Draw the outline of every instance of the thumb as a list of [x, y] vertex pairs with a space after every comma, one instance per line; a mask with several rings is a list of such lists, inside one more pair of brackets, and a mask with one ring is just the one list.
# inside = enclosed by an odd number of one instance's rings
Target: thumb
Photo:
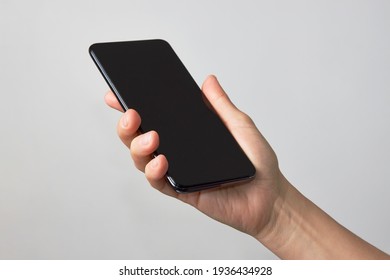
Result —
[[207, 77], [202, 86], [202, 90], [207, 100], [219, 116], [223, 122], [228, 128], [235, 120], [240, 119], [240, 117], [243, 113], [232, 103], [228, 96], [219, 83], [217, 79], [213, 74]]

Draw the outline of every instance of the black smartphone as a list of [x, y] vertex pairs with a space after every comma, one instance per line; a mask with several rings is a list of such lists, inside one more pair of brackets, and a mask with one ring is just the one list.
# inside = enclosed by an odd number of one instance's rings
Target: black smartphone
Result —
[[157, 39], [151, 40], [97, 43], [90, 46], [89, 53], [124, 110], [134, 109], [140, 114], [142, 121], [139, 129], [141, 133], [154, 130], [159, 134], [160, 144], [154, 155], [164, 154], [168, 160], [169, 166], [166, 176], [167, 180], [177, 192], [187, 193], [242, 180], [247, 180], [255, 176], [255, 168], [234, 138], [214, 111], [209, 108], [203, 100], [202, 92], [170, 45], [164, 40]]

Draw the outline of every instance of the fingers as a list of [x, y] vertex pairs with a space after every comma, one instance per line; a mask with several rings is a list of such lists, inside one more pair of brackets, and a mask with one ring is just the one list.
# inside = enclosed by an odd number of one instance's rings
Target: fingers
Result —
[[[135, 126], [138, 130], [138, 120], [140, 121], [139, 115], [133, 110], [128, 110], [124, 115], [118, 124], [120, 136], [123, 142], [128, 146], [129, 146], [132, 158], [137, 169], [145, 173], [146, 178], [153, 187], [165, 194], [175, 197], [177, 197], [177, 193], [172, 188], [165, 179], [165, 175], [168, 169], [168, 161], [164, 155], [159, 155], [153, 159], [153, 154], [159, 146], [159, 137], [156, 131], [150, 131], [140, 135], [136, 134]], [[126, 120], [126, 115], [129, 115], [128, 129], [124, 129], [121, 127]], [[132, 125], [129, 125], [131, 121]]]
[[178, 198], [178, 195], [173, 189], [167, 182], [165, 178], [168, 168], [168, 161], [164, 155], [159, 155], [152, 159], [145, 167], [145, 175], [150, 184], [156, 189], [161, 192], [167, 195]]
[[111, 91], [107, 92], [104, 98], [105, 99], [105, 103], [112, 108], [113, 108], [119, 111], [123, 112], [123, 109], [119, 103], [117, 99], [113, 93], [114, 92]]
[[139, 115], [135, 110], [131, 109], [128, 109], [122, 116], [117, 125], [117, 132], [120, 138], [124, 144], [128, 147], [130, 147], [130, 144], [134, 138], [138, 135], [138, 129], [141, 123], [141, 119]]
[[133, 160], [135, 165], [140, 171], [144, 172], [146, 177], [150, 184], [152, 186], [159, 191], [167, 195], [174, 197], [178, 197], [178, 195], [169, 184], [166, 180], [165, 176], [168, 170], [168, 162], [165, 156], [161, 154], [153, 158], [153, 153], [157, 148], [159, 144], [159, 140], [158, 135], [155, 131], [151, 131], [144, 134], [138, 136], [132, 141], [130, 149]]
[[136, 168], [143, 172], [145, 171], [145, 166], [151, 161], [152, 155], [157, 148], [159, 144], [159, 139], [158, 134], [154, 131], [150, 131], [140, 135], [134, 138], [130, 145], [131, 156], [132, 156]]

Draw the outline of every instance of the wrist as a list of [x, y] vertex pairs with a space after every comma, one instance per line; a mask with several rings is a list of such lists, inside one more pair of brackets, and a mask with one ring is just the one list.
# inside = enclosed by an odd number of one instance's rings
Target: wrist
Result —
[[283, 259], [389, 259], [389, 255], [379, 250], [354, 234], [342, 226], [308, 199], [304, 196], [281, 175], [282, 178], [280, 188], [280, 192], [273, 206], [273, 211], [267, 225], [254, 237], [279, 257]]
[[281, 173], [281, 177], [278, 195], [273, 205], [273, 210], [269, 220], [265, 227], [257, 234], [254, 237], [278, 256], [282, 258], [293, 258], [291, 254], [296, 250], [292, 249], [295, 245], [295, 240], [303, 221], [303, 214], [305, 211], [306, 198], [294, 188]]

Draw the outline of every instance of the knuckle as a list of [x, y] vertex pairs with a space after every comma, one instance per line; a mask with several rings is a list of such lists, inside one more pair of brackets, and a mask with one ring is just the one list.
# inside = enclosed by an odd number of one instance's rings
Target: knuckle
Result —
[[136, 138], [132, 140], [130, 144], [130, 153], [133, 159], [138, 158], [140, 156], [140, 152], [138, 146], [137, 148]]
[[241, 111], [240, 110], [238, 114], [237, 115], [236, 120], [239, 124], [240, 123], [248, 125], [254, 125], [254, 123], [251, 117], [245, 113]]

